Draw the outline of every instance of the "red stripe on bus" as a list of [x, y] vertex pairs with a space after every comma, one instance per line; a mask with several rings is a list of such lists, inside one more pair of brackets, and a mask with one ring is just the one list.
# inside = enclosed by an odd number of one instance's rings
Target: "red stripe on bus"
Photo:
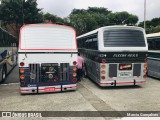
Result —
[[50, 89], [55, 89], [52, 91], [57, 90], [61, 90], [61, 88], [57, 88], [50, 87], [48, 88], [37, 89], [39, 90], [43, 90]]
[[[20, 34], [19, 47], [20, 50], [77, 50], [78, 46], [77, 45], [76, 35], [76, 31], [73, 27], [64, 25], [52, 24], [26, 24], [28, 25], [23, 25], [20, 29]], [[72, 29], [74, 32], [75, 37], [74, 35], [75, 39], [76, 47], [75, 49], [63, 48], [56, 48], [58, 49], [50, 48], [44, 48], [38, 49], [34, 48], [28, 49], [24, 48], [26, 49], [21, 48], [21, 44], [22, 34], [22, 29], [26, 27], [27, 26], [61, 26]]]

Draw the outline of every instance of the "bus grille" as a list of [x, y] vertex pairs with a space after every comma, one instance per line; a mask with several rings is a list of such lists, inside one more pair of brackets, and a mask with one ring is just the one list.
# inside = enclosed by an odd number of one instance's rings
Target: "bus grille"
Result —
[[31, 83], [39, 82], [40, 78], [40, 64], [29, 64], [29, 66], [30, 76], [32, 76], [34, 76], [32, 78], [30, 77], [30, 84]]
[[133, 72], [133, 76], [140, 76], [141, 74], [141, 64], [134, 64]]
[[60, 66], [60, 81], [69, 81], [69, 63], [61, 63]]
[[109, 77], [117, 77], [117, 64], [109, 64]]

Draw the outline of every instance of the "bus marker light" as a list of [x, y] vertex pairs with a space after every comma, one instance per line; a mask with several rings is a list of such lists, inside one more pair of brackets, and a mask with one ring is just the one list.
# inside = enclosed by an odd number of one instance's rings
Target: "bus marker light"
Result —
[[78, 75], [75, 73], [73, 73], [73, 77], [76, 77]]
[[144, 68], [147, 68], [147, 64], [144, 64]]
[[107, 67], [104, 65], [102, 65], [101, 68], [105, 69]]
[[144, 75], [143, 78], [147, 78], [147, 75]]
[[24, 69], [20, 69], [20, 73], [22, 74], [26, 71]]
[[72, 82], [76, 83], [78, 81], [75, 79], [73, 79]]
[[73, 71], [76, 71], [78, 69], [75, 67], [73, 67]]
[[101, 74], [105, 74], [107, 73], [103, 70], [102, 72], [101, 70]]
[[24, 66], [24, 62], [20, 62], [20, 66]]
[[101, 79], [104, 80], [105, 78], [105, 76], [101, 76]]
[[147, 70], [145, 69], [142, 71], [145, 73], [147, 73]]
[[106, 59], [102, 59], [102, 63], [106, 63]]
[[21, 80], [24, 80], [25, 78], [24, 74], [23, 76], [22, 74], [20, 77]]
[[73, 65], [76, 65], [78, 63], [75, 61], [74, 60]]

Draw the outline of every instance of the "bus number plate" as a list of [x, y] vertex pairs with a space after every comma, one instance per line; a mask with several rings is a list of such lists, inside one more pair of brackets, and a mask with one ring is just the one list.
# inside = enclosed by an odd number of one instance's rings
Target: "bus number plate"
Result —
[[119, 76], [122, 77], [130, 77], [131, 75], [131, 73], [127, 72], [123, 72], [122, 74], [121, 72]]

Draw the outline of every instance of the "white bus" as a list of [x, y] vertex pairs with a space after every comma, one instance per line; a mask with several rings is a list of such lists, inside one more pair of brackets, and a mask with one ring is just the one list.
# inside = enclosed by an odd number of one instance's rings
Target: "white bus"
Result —
[[148, 63], [147, 61], [148, 65], [148, 76], [157, 77], [155, 78], [160, 78], [160, 32], [156, 33], [147, 34], [147, 39], [149, 52], [148, 50], [148, 55], [147, 59], [148, 57]]
[[76, 90], [76, 84], [77, 80], [76, 76], [77, 76], [76, 72], [77, 68], [77, 52], [76, 33], [74, 29], [68, 26], [53, 24], [28, 24], [30, 25], [25, 25], [21, 28], [20, 33], [19, 47], [18, 54], [19, 67], [20, 87], [20, 94], [33, 93], [58, 92], [63, 91]]
[[145, 36], [145, 32], [142, 28], [130, 26], [106, 26], [87, 33], [77, 37], [78, 45], [78, 50], [84, 58], [85, 62], [85, 67], [87, 76], [90, 78], [100, 86], [109, 86], [130, 85], [135, 85], [140, 84], [145, 82], [146, 75], [147, 69], [147, 63], [146, 54], [148, 50], [147, 41]]
[[0, 83], [4, 82], [4, 80], [5, 80], [7, 76], [14, 67], [16, 66], [17, 62], [17, 39], [12, 35], [6, 31], [4, 29], [0, 28]]

